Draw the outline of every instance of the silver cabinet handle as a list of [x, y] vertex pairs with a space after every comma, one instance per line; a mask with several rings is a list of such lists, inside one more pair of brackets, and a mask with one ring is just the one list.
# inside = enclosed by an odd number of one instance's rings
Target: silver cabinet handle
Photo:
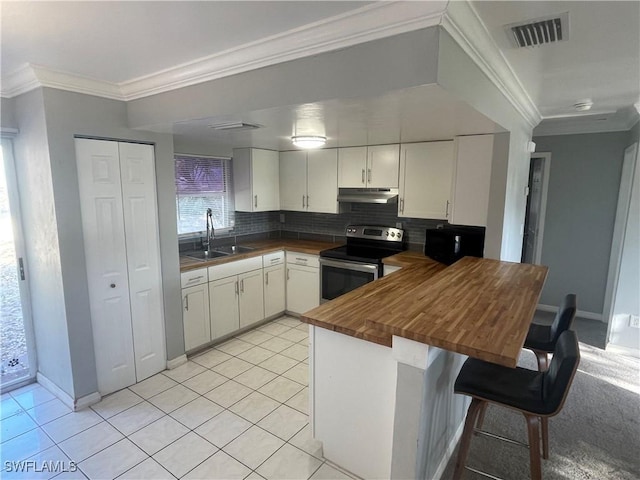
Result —
[[306, 199], [306, 208], [309, 208], [309, 197], [307, 194]]
[[265, 275], [266, 285], [270, 284], [269, 283], [269, 272], [266, 272]]
[[258, 205], [258, 197], [256, 194], [254, 197], [254, 207], [256, 207], [257, 209]]
[[404, 198], [400, 199], [400, 212], [403, 213], [404, 213], [404, 199], [402, 199]]
[[199, 276], [190, 278], [187, 283], [191, 283], [199, 280], [205, 277], [202, 275]]
[[243, 293], [244, 293], [244, 280], [243, 278], [240, 282], [240, 292]]
[[365, 169], [362, 169], [361, 181], [364, 185], [365, 181]]
[[184, 298], [185, 302], [185, 310], [188, 311], [189, 309], [189, 304], [188, 300], [189, 296], [187, 294]]
[[239, 293], [239, 285], [237, 280], [235, 283], [235, 291], [236, 297]]
[[445, 215], [448, 219], [449, 215], [449, 207], [450, 203], [447, 199], [446, 206], [446, 210]]
[[307, 262], [308, 260], [307, 258], [295, 257], [295, 260], [301, 262]]
[[291, 279], [290, 278], [290, 269], [287, 269], [287, 280]]
[[372, 173], [372, 171], [369, 167], [368, 172], [368, 183], [371, 183]]
[[302, 208], [306, 207], [305, 206], [305, 195], [302, 195]]

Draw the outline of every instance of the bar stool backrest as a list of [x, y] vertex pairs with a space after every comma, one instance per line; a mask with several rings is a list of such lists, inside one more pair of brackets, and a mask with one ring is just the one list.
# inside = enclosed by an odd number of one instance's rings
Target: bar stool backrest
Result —
[[551, 326], [550, 337], [551, 335], [550, 341], [555, 343], [563, 332], [570, 329], [576, 314], [576, 294], [567, 294], [564, 298], [562, 303]]
[[544, 414], [551, 416], [559, 412], [563, 405], [569, 390], [579, 363], [580, 357], [578, 341], [575, 331], [567, 330], [560, 335], [548, 370], [543, 373], [543, 401], [545, 406], [545, 410]]

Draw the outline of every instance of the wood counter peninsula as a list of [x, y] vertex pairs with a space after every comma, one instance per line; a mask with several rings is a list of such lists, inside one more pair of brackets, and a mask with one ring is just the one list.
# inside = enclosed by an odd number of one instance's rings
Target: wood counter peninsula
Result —
[[466, 257], [448, 268], [423, 256], [410, 261], [398, 258], [402, 269], [305, 313], [300, 320], [310, 324], [310, 423], [314, 437], [323, 442], [324, 458], [360, 477], [368, 479], [432, 479], [440, 477], [462, 431], [468, 399], [453, 394], [453, 384], [466, 355], [512, 367], [516, 365], [548, 271], [548, 267]]

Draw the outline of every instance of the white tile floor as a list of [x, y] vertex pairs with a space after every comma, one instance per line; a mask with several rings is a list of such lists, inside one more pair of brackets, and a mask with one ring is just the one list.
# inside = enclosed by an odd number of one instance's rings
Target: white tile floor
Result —
[[[204, 479], [346, 479], [351, 478], [324, 462], [320, 443], [311, 439], [308, 418], [308, 326], [291, 317], [283, 317], [202, 353], [176, 369], [165, 371], [128, 388], [107, 396], [99, 403], [83, 411], [73, 412], [37, 383], [3, 395], [0, 409], [2, 478], [111, 479]], [[8, 462], [31, 460], [42, 471], [46, 461], [52, 466], [56, 461], [76, 463], [80, 469], [75, 472], [46, 471], [12, 472]]]

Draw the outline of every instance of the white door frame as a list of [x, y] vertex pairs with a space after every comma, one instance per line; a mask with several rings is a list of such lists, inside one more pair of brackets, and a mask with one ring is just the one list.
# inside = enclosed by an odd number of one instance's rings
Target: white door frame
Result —
[[[530, 154], [530, 160], [533, 158], [543, 158], [543, 175], [541, 195], [540, 213], [538, 222], [535, 245], [535, 250], [533, 260], [533, 264], [541, 264], [542, 249], [546, 214], [548, 189], [550, 175], [551, 159], [551, 152], [536, 152]], [[531, 162], [528, 167], [531, 168]]]
[[23, 320], [29, 365], [29, 372], [28, 377], [14, 380], [2, 385], [3, 392], [34, 381], [37, 373], [37, 363], [35, 337], [32, 315], [30, 290], [29, 285], [29, 273], [20, 205], [19, 191], [13, 146], [11, 139], [15, 134], [8, 135], [3, 131], [1, 136], [2, 150], [4, 161], [10, 207], [13, 218], [13, 233], [16, 252], [16, 258], [21, 258], [23, 262], [23, 268], [25, 272], [25, 281], [19, 280], [20, 294]]
[[[638, 155], [639, 146], [637, 142], [625, 148], [617, 207], [614, 225], [609, 266], [605, 294], [602, 321], [608, 324], [607, 330], [606, 343], [608, 344], [611, 332], [611, 320], [615, 295], [617, 290], [623, 246], [632, 192], [633, 180], [635, 168], [638, 168]], [[635, 155], [633, 152], [635, 148]]]

